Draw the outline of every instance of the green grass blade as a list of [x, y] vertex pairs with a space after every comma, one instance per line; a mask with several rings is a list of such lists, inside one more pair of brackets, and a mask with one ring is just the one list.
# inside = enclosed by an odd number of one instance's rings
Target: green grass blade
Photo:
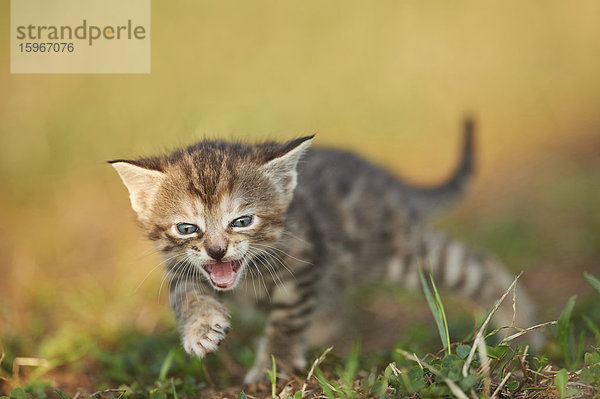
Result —
[[357, 341], [353, 345], [349, 354], [347, 358], [345, 367], [343, 371], [342, 380], [344, 382], [345, 386], [351, 388], [357, 374], [359, 365], [360, 346]]
[[324, 396], [328, 399], [336, 399], [336, 397], [332, 388], [333, 388], [331, 384], [327, 381], [327, 379], [319, 368], [320, 367], [316, 367], [315, 370], [315, 375], [321, 386], [323, 393]]
[[271, 384], [271, 392], [272, 398], [277, 398], [276, 390], [277, 372], [276, 362], [275, 358], [272, 354], [271, 356], [272, 360], [272, 370], [267, 370], [268, 377]]
[[568, 379], [568, 374], [567, 370], [563, 368], [556, 374], [554, 379], [554, 383], [560, 395], [561, 399], [565, 399], [566, 395]]
[[158, 380], [161, 381], [165, 381], [167, 376], [167, 374], [170, 369], [172, 365], [175, 354], [175, 350], [171, 349], [168, 353], [163, 362], [160, 370]]
[[584, 273], [584, 276], [589, 283], [600, 293], [600, 280], [592, 275], [587, 273]]
[[450, 339], [448, 329], [447, 321], [441, 298], [439, 295], [432, 275], [430, 273], [430, 279], [434, 293], [432, 294], [426, 281], [421, 266], [418, 270], [422, 287], [429, 307], [433, 315], [443, 347], [447, 349], [450, 354]]
[[559, 392], [561, 399], [572, 396], [573, 395], [579, 393], [576, 389], [567, 389], [568, 379], [569, 378], [567, 370], [563, 368], [555, 375], [554, 383], [556, 387]]
[[575, 304], [576, 296], [572, 296], [568, 301], [566, 306], [559, 316], [557, 326], [557, 341], [563, 355], [564, 360], [570, 369], [573, 363], [572, 359], [573, 345], [574, 341], [573, 336], [572, 326], [570, 322], [571, 314]]
[[445, 347], [447, 348], [447, 353], [449, 354], [451, 353], [450, 346], [451, 344], [449, 334], [448, 325], [445, 312], [441, 298], [438, 292], [432, 275], [430, 273], [430, 278], [432, 285], [434, 293], [436, 306], [442, 318], [444, 330]]
[[175, 399], [179, 399], [178, 396], [175, 385], [174, 386], [174, 381], [175, 380], [171, 379], [171, 385], [173, 393], [173, 398]]
[[583, 319], [586, 324], [588, 328], [593, 334], [595, 338], [596, 342], [597, 345], [600, 346], [600, 329], [593, 322], [590, 318], [584, 315]]
[[62, 391], [60, 389], [56, 389], [55, 391], [59, 397], [61, 399], [69, 399], [67, 395]]

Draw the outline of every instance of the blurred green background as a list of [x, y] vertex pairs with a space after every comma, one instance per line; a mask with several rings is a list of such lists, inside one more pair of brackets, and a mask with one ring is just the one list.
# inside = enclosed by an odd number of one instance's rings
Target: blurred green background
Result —
[[496, 253], [513, 271], [526, 270], [524, 282], [541, 305], [543, 316], [554, 319], [570, 295], [588, 291], [582, 271], [600, 275], [600, 23], [599, 1], [568, 2], [555, 0], [530, 2], [421, 2], [263, 1], [241, 2], [152, 2], [152, 73], [148, 75], [11, 75], [9, 55], [9, 1], [0, 2], [3, 25], [0, 48], [0, 343], [19, 336], [21, 356], [68, 357], [75, 345], [84, 351], [90, 341], [108, 339], [128, 327], [149, 333], [174, 324], [164, 294], [158, 299], [161, 269], [152, 270], [161, 261], [135, 223], [124, 186], [105, 160], [158, 153], [206, 137], [282, 140], [317, 132], [316, 145], [350, 149], [414, 182], [431, 185], [447, 177], [458, 159], [461, 120], [468, 112], [476, 117], [478, 171], [473, 185], [460, 205], [434, 222], [460, 239]]

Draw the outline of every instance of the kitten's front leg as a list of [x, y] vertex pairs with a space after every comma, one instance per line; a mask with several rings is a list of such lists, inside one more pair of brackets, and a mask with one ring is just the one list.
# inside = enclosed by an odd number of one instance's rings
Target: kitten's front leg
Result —
[[271, 369], [272, 365], [271, 354], [275, 357], [278, 363], [284, 365], [278, 370], [300, 370], [306, 366], [305, 352], [306, 344], [306, 333], [311, 324], [316, 300], [311, 286], [305, 286], [299, 287], [296, 282], [289, 282], [284, 285], [277, 286], [273, 297], [265, 334], [258, 347], [256, 360], [252, 369], [246, 374], [244, 382], [248, 384], [267, 378], [266, 371]]
[[198, 293], [198, 285], [190, 282], [174, 282], [170, 295], [171, 304], [177, 316], [183, 347], [189, 355], [194, 354], [201, 358], [210, 352], [215, 351], [225, 338], [230, 328], [229, 314], [227, 310], [217, 299], [212, 296]]

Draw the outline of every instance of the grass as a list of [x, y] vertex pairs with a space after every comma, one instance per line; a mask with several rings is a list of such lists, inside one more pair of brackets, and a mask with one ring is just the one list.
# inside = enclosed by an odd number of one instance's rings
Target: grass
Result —
[[450, 342], [450, 338], [448, 330], [448, 325], [442, 301], [436, 287], [432, 274], [429, 275], [432, 289], [433, 289], [433, 296], [432, 294], [429, 285], [425, 279], [422, 269], [419, 267], [419, 275], [421, 282], [421, 286], [424, 292], [427, 303], [433, 315], [439, 334], [444, 349], [451, 353]]
[[[428, 398], [451, 397], [522, 398], [555, 397], [565, 398], [573, 394], [600, 395], [600, 346], [598, 322], [586, 317], [587, 328], [576, 334], [572, 315], [576, 302], [574, 296], [568, 301], [543, 352], [531, 354], [528, 345], [512, 345], [513, 335], [493, 345], [491, 338], [503, 329], [488, 331], [488, 324], [500, 304], [513, 289], [514, 282], [473, 334], [475, 338], [447, 345], [447, 322], [439, 331], [444, 347], [435, 352], [419, 354], [399, 347], [375, 359], [362, 355], [357, 342], [343, 360], [330, 347], [316, 359], [306, 375], [278, 378], [277, 360], [272, 357], [272, 370], [267, 370], [265, 383], [247, 387], [243, 390], [231, 382], [231, 359], [221, 354], [211, 355], [202, 360], [189, 358], [178, 345], [176, 336], [172, 332], [144, 336], [134, 332], [123, 333], [118, 346], [104, 349], [97, 347], [77, 362], [74, 372], [86, 374], [95, 369], [95, 382], [89, 382], [88, 388], [95, 387], [94, 391], [82, 391], [68, 386], [61, 386], [46, 377], [65, 374], [64, 365], [52, 365], [16, 357], [10, 352], [2, 352], [0, 376], [7, 395], [0, 399], [42, 399], [56, 395], [61, 399], [84, 395], [99, 397], [135, 398], [140, 397], [165, 398], [221, 397], [234, 394], [239, 398], [357, 398]], [[433, 315], [443, 321], [445, 316], [440, 296], [429, 295], [428, 299]], [[13, 367], [18, 361], [21, 365], [46, 369], [39, 373], [22, 373]], [[596, 300], [600, 297], [600, 280], [587, 273], [586, 278], [598, 292]], [[241, 346], [225, 349], [233, 354], [242, 350]], [[430, 287], [424, 277], [422, 282], [425, 293]], [[574, 336], [579, 338], [574, 350]], [[526, 337], [528, 330], [521, 330]], [[233, 356], [238, 360], [244, 356]]]

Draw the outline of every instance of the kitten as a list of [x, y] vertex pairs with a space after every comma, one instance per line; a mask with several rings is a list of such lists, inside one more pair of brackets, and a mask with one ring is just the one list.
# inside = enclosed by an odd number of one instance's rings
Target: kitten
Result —
[[[470, 297], [488, 307], [511, 284], [512, 278], [495, 260], [477, 253], [431, 229], [424, 220], [425, 215], [454, 201], [466, 187], [472, 168], [472, 123], [466, 122], [463, 159], [455, 174], [443, 185], [433, 188], [418, 188], [403, 183], [384, 170], [352, 154], [335, 150], [309, 149], [313, 135], [285, 142], [254, 145], [217, 141], [205, 141], [163, 157], [110, 161], [129, 191], [131, 203], [141, 225], [166, 259], [166, 270], [171, 281], [170, 300], [177, 317], [185, 351], [200, 357], [216, 350], [230, 329], [229, 313], [217, 296], [217, 292], [234, 290], [244, 280], [256, 281], [270, 308], [264, 338], [260, 346], [255, 365], [246, 376], [246, 383], [264, 378], [264, 370], [269, 368], [271, 354], [289, 367], [302, 368], [306, 365], [304, 354], [307, 332], [319, 315], [327, 318], [339, 311], [343, 291], [360, 283], [383, 281], [418, 289], [418, 265], [429, 266], [439, 285]], [[533, 308], [527, 296], [521, 292], [518, 301], [517, 322], [532, 321]], [[509, 324], [512, 317], [511, 309], [504, 309], [502, 322]]]

